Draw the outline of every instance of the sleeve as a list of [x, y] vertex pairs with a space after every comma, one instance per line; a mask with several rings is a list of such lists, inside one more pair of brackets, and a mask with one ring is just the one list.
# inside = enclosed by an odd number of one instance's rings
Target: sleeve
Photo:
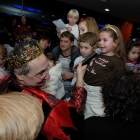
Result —
[[77, 113], [82, 113], [82, 112], [84, 108], [87, 95], [87, 94], [86, 90], [82, 87], [77, 86], [75, 87], [74, 87], [73, 91], [72, 89], [71, 97], [69, 101], [71, 103], [75, 105]]
[[59, 78], [57, 76], [51, 75], [50, 79], [47, 81], [46, 80], [46, 84], [44, 90], [46, 92], [48, 92], [53, 95], [56, 96], [57, 92], [56, 91], [58, 88], [58, 84]]

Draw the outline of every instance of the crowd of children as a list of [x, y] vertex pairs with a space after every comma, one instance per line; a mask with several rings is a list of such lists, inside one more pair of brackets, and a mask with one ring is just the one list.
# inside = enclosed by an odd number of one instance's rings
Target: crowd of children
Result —
[[[87, 93], [86, 101], [85, 102], [83, 112], [84, 120], [87, 120], [81, 124], [82, 128], [78, 127], [79, 129], [78, 135], [72, 135], [71, 139], [75, 140], [75, 138], [80, 139], [84, 136], [83, 140], [88, 140], [92, 139], [92, 133], [86, 125], [90, 123], [94, 119], [98, 121], [102, 118], [106, 118], [108, 116], [115, 120], [119, 120], [116, 124], [119, 124], [120, 129], [123, 131], [126, 128], [120, 127], [120, 121], [128, 122], [126, 121], [132, 122], [139, 118], [136, 116], [140, 114], [135, 112], [136, 110], [129, 115], [127, 113], [125, 106], [132, 109], [136, 108], [131, 106], [135, 105], [139, 113], [139, 111], [136, 104], [130, 103], [130, 106], [124, 100], [119, 102], [120, 98], [128, 100], [126, 96], [130, 96], [132, 89], [132, 98], [136, 92], [137, 97], [135, 101], [140, 106], [139, 96], [139, 92], [137, 92], [136, 88], [139, 90], [138, 86], [140, 82], [139, 73], [140, 75], [140, 40], [137, 38], [130, 38], [127, 43], [124, 43], [123, 37], [121, 31], [118, 26], [107, 24], [103, 28], [99, 29], [96, 21], [93, 17], [89, 17], [83, 18], [79, 21], [79, 12], [75, 9], [71, 9], [67, 15], [68, 24], [66, 24], [66, 29], [62, 29], [56, 28], [57, 35], [60, 41], [60, 43], [55, 46], [51, 47], [51, 38], [45, 34], [41, 34], [40, 36], [36, 36], [35, 30], [34, 33], [34, 37], [31, 31], [31, 27], [26, 24], [26, 18], [23, 14], [21, 17], [22, 24], [17, 26], [13, 32], [16, 40], [15, 45], [18, 44], [23, 43], [28, 40], [35, 40], [41, 50], [47, 58], [49, 60], [47, 68], [48, 74], [51, 77], [46, 80], [45, 86], [40, 89], [48, 93], [54, 95], [57, 99], [62, 100], [68, 101], [75, 86], [76, 80], [76, 68], [79, 63], [91, 55], [98, 47], [102, 53], [94, 56], [87, 66], [87, 68], [83, 79], [84, 83], [84, 87]], [[8, 66], [6, 62], [6, 59], [9, 52], [4, 45], [0, 41], [0, 78], [1, 78], [8, 74]], [[124, 84], [127, 83], [132, 79], [131, 84], [129, 85], [133, 87], [128, 90], [129, 83], [128, 85]], [[29, 57], [31, 57], [31, 53], [35, 52], [28, 52]], [[116, 74], [120, 74], [122, 76], [117, 77]], [[136, 83], [136, 87], [132, 84]], [[95, 124], [97, 124], [94, 122], [91, 127]], [[127, 138], [124, 135], [124, 140]], [[134, 126], [134, 130], [136, 130], [135, 125]], [[128, 119], [125, 117], [128, 115]], [[111, 125], [108, 122], [107, 125]], [[121, 86], [122, 83], [124, 87]], [[125, 88], [124, 91], [121, 90]], [[118, 92], [121, 91], [122, 94]], [[103, 119], [103, 124], [105, 120]], [[117, 134], [115, 132], [114, 136]], [[116, 129], [112, 128], [116, 131]]]

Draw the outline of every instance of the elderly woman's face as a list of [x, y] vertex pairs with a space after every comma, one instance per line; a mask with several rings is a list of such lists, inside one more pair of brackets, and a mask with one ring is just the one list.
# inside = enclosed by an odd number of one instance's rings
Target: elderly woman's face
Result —
[[4, 66], [6, 62], [6, 57], [3, 57], [1, 54], [0, 56], [0, 67], [4, 67]]

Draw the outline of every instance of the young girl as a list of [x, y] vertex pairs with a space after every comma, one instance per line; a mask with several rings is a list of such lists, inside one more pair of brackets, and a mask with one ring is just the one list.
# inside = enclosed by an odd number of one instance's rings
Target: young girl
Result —
[[81, 19], [78, 25], [79, 30], [79, 34], [80, 36], [85, 33], [88, 32], [92, 32], [96, 34], [98, 37], [98, 27], [97, 23], [95, 19], [91, 17], [86, 17], [88, 18]]
[[101, 50], [101, 55], [97, 56], [96, 58], [92, 60], [87, 68], [84, 78], [85, 86], [86, 91], [87, 89], [87, 99], [86, 101], [84, 114], [86, 119], [87, 118], [93, 116], [104, 116], [104, 108], [101, 91], [100, 91], [102, 86], [102, 82], [116, 71], [118, 71], [124, 69], [125, 66], [123, 61], [124, 51], [123, 40], [121, 32], [119, 28], [113, 25], [107, 25], [107, 26], [99, 30], [99, 37], [100, 41], [99, 41], [98, 45]]
[[[81, 59], [81, 61], [83, 60], [89, 56], [97, 47], [98, 38], [96, 34], [92, 32], [87, 32], [85, 33], [79, 37], [79, 45], [80, 53], [81, 55], [75, 59], [74, 63], [74, 67], [78, 64]], [[74, 78], [72, 79], [71, 86], [75, 86], [74, 85], [76, 81], [76, 72], [74, 75]]]
[[45, 55], [49, 60], [49, 65], [48, 70], [49, 68], [50, 79], [46, 81], [45, 88], [44, 86], [44, 91], [48, 92], [56, 97], [56, 98], [61, 99], [64, 97], [65, 93], [64, 86], [62, 82], [62, 78], [61, 76], [62, 70], [62, 66], [60, 62], [56, 61], [56, 59], [54, 55], [50, 52], [46, 53]]
[[134, 72], [138, 72], [139, 74], [140, 70], [140, 40], [136, 39], [137, 38], [133, 38], [131, 39], [126, 43], [125, 47], [126, 55], [126, 59], [125, 64], [126, 68], [127, 68], [134, 71]]
[[7, 55], [7, 50], [1, 43], [0, 46], [0, 79], [6, 75], [8, 74], [8, 72], [5, 67]]

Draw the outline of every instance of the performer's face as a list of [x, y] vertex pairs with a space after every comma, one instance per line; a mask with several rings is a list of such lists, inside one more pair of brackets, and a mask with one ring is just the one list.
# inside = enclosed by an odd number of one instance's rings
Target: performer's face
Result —
[[19, 81], [21, 84], [29, 87], [42, 88], [44, 87], [46, 80], [48, 80], [50, 77], [48, 70], [49, 65], [48, 61], [49, 61], [44, 54], [41, 54], [40, 56], [30, 62], [29, 61], [30, 70], [28, 74], [26, 75], [21, 75], [19, 80]]

